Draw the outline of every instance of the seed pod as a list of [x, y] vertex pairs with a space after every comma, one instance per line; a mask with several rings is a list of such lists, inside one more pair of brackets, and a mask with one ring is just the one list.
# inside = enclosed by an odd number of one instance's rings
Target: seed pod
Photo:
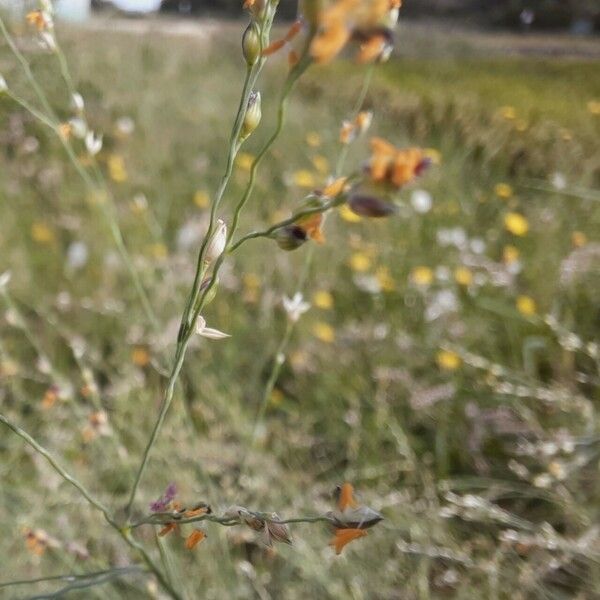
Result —
[[287, 251], [291, 251], [296, 249], [306, 242], [308, 238], [306, 231], [301, 227], [297, 225], [290, 225], [277, 230], [273, 236], [280, 248]]
[[243, 55], [248, 66], [251, 66], [255, 64], [259, 57], [261, 52], [261, 44], [260, 37], [257, 25], [254, 23], [250, 23], [244, 33], [242, 40], [242, 45]]
[[240, 135], [241, 139], [244, 140], [258, 127], [261, 119], [261, 96], [259, 92], [251, 92], [248, 102]]
[[373, 218], [381, 218], [390, 216], [395, 213], [397, 209], [394, 205], [379, 198], [358, 193], [359, 194], [352, 194], [348, 200], [348, 205], [353, 212], [358, 215]]

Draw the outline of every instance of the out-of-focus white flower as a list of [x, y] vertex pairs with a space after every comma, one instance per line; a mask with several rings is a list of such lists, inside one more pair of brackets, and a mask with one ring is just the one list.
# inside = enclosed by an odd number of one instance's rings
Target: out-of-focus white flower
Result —
[[287, 315], [289, 320], [293, 323], [297, 322], [302, 314], [306, 313], [310, 308], [310, 303], [304, 301], [303, 295], [299, 292], [296, 292], [292, 298], [284, 296], [282, 300], [283, 307]]
[[381, 291], [381, 285], [379, 280], [376, 275], [364, 274], [357, 274], [353, 277], [353, 281], [357, 288], [364, 292], [371, 294], [379, 294]]
[[127, 116], [124, 116], [117, 119], [116, 124], [116, 128], [119, 133], [125, 136], [131, 135], [135, 128], [135, 123], [132, 118]]
[[454, 246], [463, 250], [467, 242], [467, 236], [465, 230], [459, 227], [455, 228], [443, 229], [438, 230], [436, 237], [438, 244], [442, 246]]
[[54, 35], [51, 31], [43, 31], [39, 34], [43, 43], [49, 51], [56, 51], [56, 43]]
[[196, 333], [201, 336], [210, 339], [222, 339], [230, 337], [230, 335], [220, 331], [216, 329], [210, 328], [206, 326], [206, 320], [202, 316], [198, 316], [196, 323]]
[[0, 290], [4, 289], [9, 283], [11, 279], [11, 275], [12, 276], [10, 271], [5, 271], [4, 273], [0, 274]]
[[199, 242], [201, 241], [204, 229], [203, 224], [195, 220], [189, 220], [182, 225], [182, 227], [178, 230], [176, 239], [177, 246], [180, 250], [184, 250], [198, 246]]
[[6, 81], [4, 77], [0, 74], [0, 93], [4, 92], [8, 90], [8, 86]]
[[72, 132], [75, 137], [79, 139], [84, 139], [88, 132], [87, 124], [81, 117], [76, 117], [69, 120], [69, 124]]
[[75, 241], [70, 244], [67, 251], [67, 264], [71, 269], [76, 270], [82, 268], [87, 263], [88, 257], [88, 247], [83, 241]]
[[563, 190], [566, 188], [567, 184], [566, 178], [563, 174], [559, 172], [555, 172], [552, 176], [551, 181], [552, 186], [558, 190]]
[[412, 192], [411, 197], [411, 203], [414, 209], [417, 213], [424, 214], [430, 211], [432, 207], [432, 197], [430, 193], [424, 190], [418, 189]]
[[486, 246], [485, 241], [480, 238], [473, 238], [470, 242], [470, 248], [473, 253], [478, 254], [482, 254], [485, 252]]
[[222, 254], [225, 249], [227, 238], [227, 226], [223, 220], [219, 219], [214, 230], [206, 250], [205, 257], [206, 262], [211, 262], [217, 259]]
[[84, 101], [82, 95], [77, 92], [73, 92], [71, 99], [71, 106], [74, 111], [78, 113], [82, 113], [84, 109]]
[[85, 143], [87, 151], [90, 155], [94, 156], [100, 152], [103, 144], [103, 140], [102, 135], [96, 135], [93, 131], [88, 131], [85, 137]]
[[456, 295], [452, 290], [447, 289], [445, 290], [441, 290], [433, 295], [425, 311], [425, 316], [428, 321], [432, 321], [445, 314], [457, 311], [459, 307], [458, 299]]

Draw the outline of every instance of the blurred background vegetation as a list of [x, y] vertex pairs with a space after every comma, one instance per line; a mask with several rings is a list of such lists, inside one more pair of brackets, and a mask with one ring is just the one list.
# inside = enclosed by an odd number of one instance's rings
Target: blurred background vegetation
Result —
[[[395, 56], [377, 71], [365, 105], [374, 112], [373, 131], [397, 144], [432, 148], [440, 159], [424, 178], [398, 194], [399, 216], [386, 222], [358, 221], [341, 212], [326, 220], [326, 245], [283, 254], [271, 241], [258, 241], [230, 261], [206, 317], [209, 324], [232, 334], [231, 340], [196, 344], [184, 366], [182, 385], [141, 489], [139, 511], [174, 481], [184, 502], [208, 501], [218, 510], [235, 503], [292, 517], [330, 510], [335, 483], [352, 480], [362, 500], [385, 514], [383, 523], [336, 558], [327, 546], [327, 528], [302, 525], [293, 528], [294, 546], [266, 550], [250, 530], [210, 527], [207, 541], [190, 553], [175, 536], [164, 541], [169, 563], [188, 598], [594, 598], [600, 595], [599, 367], [600, 219], [600, 83], [597, 42], [534, 36], [484, 36], [402, 23]], [[0, 407], [56, 453], [71, 470], [112, 507], [122, 507], [164, 387], [163, 356], [170, 356], [211, 194], [224, 167], [224, 150], [243, 75], [238, 22], [208, 27], [191, 34], [153, 24], [143, 33], [132, 24], [120, 34], [111, 27], [63, 28], [60, 32], [94, 129], [106, 133], [99, 160], [117, 199], [118, 220], [162, 326], [157, 334], [149, 327], [98, 211], [99, 198], [90, 196], [66, 160], [57, 141], [25, 112], [0, 95], [0, 271], [12, 271], [0, 318]], [[130, 564], [126, 549], [79, 497], [17, 439], [3, 430], [0, 439], [0, 581]], [[349, 62], [312, 69], [293, 95], [286, 131], [271, 153], [243, 222], [244, 231], [288, 213], [330, 173], [339, 153], [338, 128], [350, 111], [365, 74]], [[286, 324], [280, 298], [295, 291], [309, 252], [315, 253], [303, 291], [314, 307], [299, 322], [255, 445], [249, 443], [264, 384]], [[249, 161], [274, 126], [277, 93], [287, 68], [284, 55], [271, 61], [262, 82], [263, 122], [240, 156], [225, 203], [228, 211], [245, 186]], [[21, 42], [57, 113], [68, 119], [68, 98], [54, 61], [23, 36]], [[88, 598], [161, 597], [153, 582], [135, 575], [70, 597]], [[0, 48], [0, 71], [13, 88], [32, 95], [4, 45]], [[0, 588], [0, 598], [22, 598], [53, 590], [47, 583], [16, 590]], [[43, 529], [52, 541], [41, 549], [26, 545], [27, 530]], [[365, 140], [352, 147], [347, 168], [359, 165], [369, 151]], [[143, 528], [136, 533], [152, 547], [153, 531]], [[583, 3], [559, 3], [579, 11]]]

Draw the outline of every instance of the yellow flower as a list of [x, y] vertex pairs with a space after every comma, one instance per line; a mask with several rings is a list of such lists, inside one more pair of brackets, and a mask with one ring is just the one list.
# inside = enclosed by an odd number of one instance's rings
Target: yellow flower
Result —
[[411, 280], [416, 284], [420, 286], [426, 286], [430, 285], [433, 281], [433, 271], [429, 267], [423, 266], [418, 266], [412, 270], [411, 275]]
[[236, 162], [237, 166], [242, 170], [246, 171], [250, 171], [250, 170], [255, 159], [254, 155], [246, 152], [241, 152], [237, 155]]
[[440, 350], [437, 355], [436, 360], [437, 363], [440, 368], [447, 371], [453, 371], [459, 368], [462, 362], [460, 356], [454, 352], [446, 350]]
[[440, 151], [434, 148], [425, 148], [424, 153], [425, 157], [429, 159], [433, 165], [437, 165], [441, 164], [442, 159], [442, 155]]
[[583, 246], [587, 244], [587, 237], [584, 232], [578, 231], [574, 231], [571, 236], [571, 241], [573, 246], [578, 248]]
[[372, 263], [370, 258], [364, 253], [360, 252], [355, 252], [357, 253], [352, 254], [349, 261], [349, 265], [352, 270], [358, 272], [364, 272], [368, 271], [371, 267]]
[[513, 195], [513, 189], [509, 184], [505, 183], [499, 183], [494, 187], [495, 194], [499, 197], [503, 199], [510, 199]]
[[132, 352], [131, 357], [132, 361], [135, 365], [139, 367], [143, 367], [149, 364], [150, 360], [150, 356], [148, 352], [145, 348], [137, 346]]
[[454, 274], [455, 281], [460, 285], [467, 286], [471, 285], [473, 281], [473, 275], [471, 271], [466, 267], [462, 266], [455, 269]]
[[528, 126], [528, 124], [526, 120], [522, 119], [518, 119], [515, 123], [515, 127], [516, 131], [521, 132], [523, 132], [527, 130]]
[[322, 142], [321, 139], [320, 135], [316, 132], [315, 131], [311, 131], [306, 134], [306, 143], [311, 147], [315, 148], [320, 146]]
[[31, 227], [31, 236], [34, 241], [41, 244], [47, 244], [53, 242], [55, 239], [55, 235], [53, 230], [49, 226], [44, 223], [40, 222], [34, 222]]
[[500, 110], [500, 114], [503, 118], [508, 120], [512, 120], [516, 119], [517, 115], [516, 109], [512, 106], [503, 106]]
[[511, 245], [506, 245], [503, 250], [503, 261], [507, 264], [511, 264], [517, 261], [520, 255], [519, 250], [515, 246]]
[[587, 108], [590, 113], [595, 116], [600, 116], [600, 100], [592, 100], [587, 103]]
[[162, 243], [155, 243], [150, 246], [150, 251], [153, 257], [158, 260], [164, 260], [168, 255], [168, 250], [166, 246]]
[[329, 171], [330, 166], [329, 162], [326, 157], [321, 155], [317, 155], [313, 157], [312, 162], [316, 170], [320, 173], [326, 175]]
[[117, 183], [121, 183], [127, 180], [128, 176], [123, 159], [120, 155], [112, 154], [108, 158], [107, 164], [110, 178]]
[[384, 266], [380, 266], [376, 271], [375, 275], [382, 291], [389, 292], [394, 291], [395, 287], [395, 282], [390, 273], [388, 267]]
[[516, 303], [517, 310], [524, 316], [532, 316], [536, 314], [537, 310], [536, 304], [534, 300], [528, 296], [522, 295], [517, 298]]
[[296, 171], [293, 175], [293, 182], [296, 186], [304, 188], [314, 188], [316, 185], [316, 181], [314, 175], [310, 171], [303, 169]]
[[33, 25], [40, 32], [44, 31], [52, 25], [51, 19], [47, 13], [41, 10], [33, 10], [35, 11], [28, 12], [25, 17], [28, 24]]
[[529, 229], [529, 224], [527, 220], [524, 216], [519, 213], [514, 212], [510, 212], [505, 215], [504, 219], [504, 223], [505, 227], [508, 231], [514, 235], [519, 236], [524, 236], [528, 233]]
[[343, 204], [339, 209], [339, 212], [342, 219], [350, 223], [357, 223], [361, 221], [362, 217], [353, 212], [347, 204]]
[[321, 290], [314, 293], [312, 301], [315, 306], [320, 309], [327, 310], [332, 308], [334, 303], [333, 297], [329, 291], [325, 290]]
[[333, 328], [328, 324], [324, 322], [318, 322], [313, 326], [312, 331], [316, 338], [325, 343], [333, 343], [335, 339], [335, 332]]
[[269, 401], [269, 402], [272, 406], [276, 407], [281, 405], [284, 399], [284, 394], [278, 389], [273, 389], [270, 396]]
[[194, 194], [193, 200], [195, 205], [200, 208], [205, 208], [209, 205], [210, 199], [208, 192], [205, 190], [197, 190]]

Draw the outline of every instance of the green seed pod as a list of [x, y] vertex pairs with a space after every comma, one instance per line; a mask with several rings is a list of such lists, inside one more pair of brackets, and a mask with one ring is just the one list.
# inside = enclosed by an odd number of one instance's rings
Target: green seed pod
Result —
[[261, 52], [261, 46], [260, 35], [256, 23], [250, 23], [243, 34], [242, 41], [242, 45], [243, 55], [248, 66], [254, 65], [257, 61]]
[[250, 95], [240, 135], [241, 139], [244, 140], [258, 127], [261, 119], [261, 96], [259, 92], [252, 92]]

